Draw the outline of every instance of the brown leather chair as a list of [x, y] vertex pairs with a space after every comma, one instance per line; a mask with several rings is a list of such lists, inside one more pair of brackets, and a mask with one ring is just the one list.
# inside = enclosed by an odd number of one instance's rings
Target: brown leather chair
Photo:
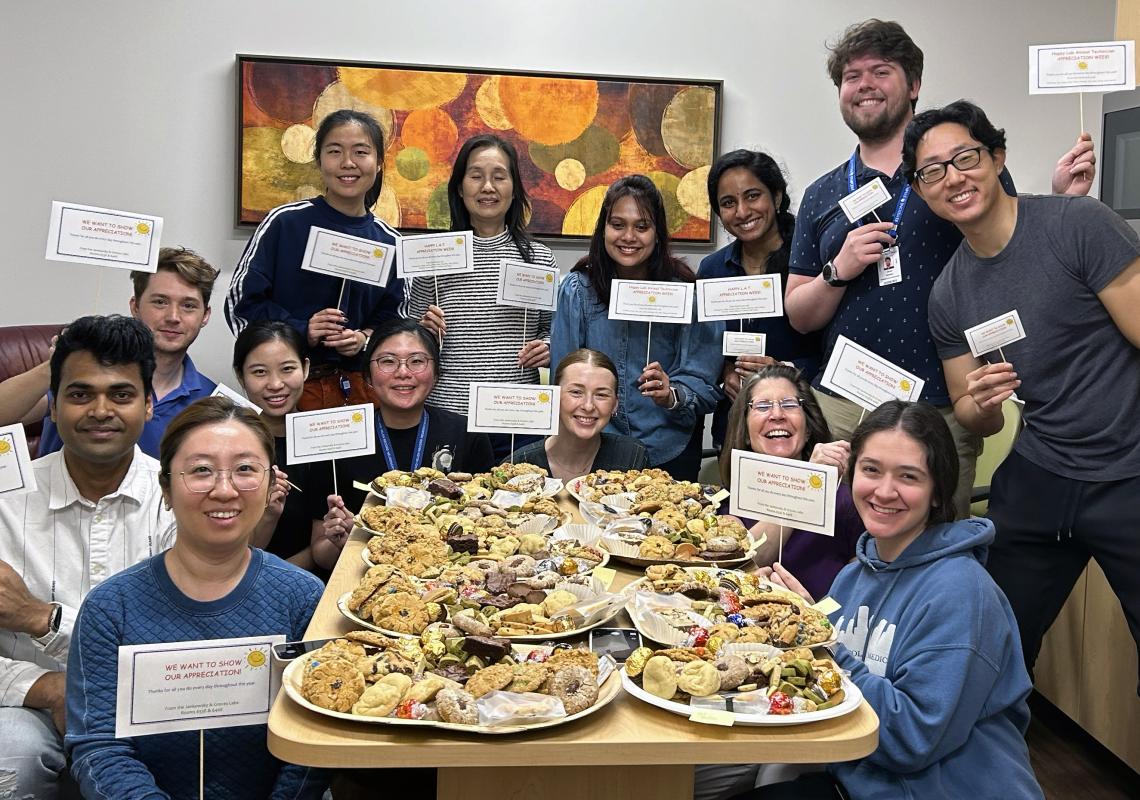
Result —
[[[22, 373], [43, 362], [47, 357], [51, 340], [65, 326], [61, 324], [0, 327], [0, 382]], [[37, 421], [24, 426], [30, 453], [34, 458], [37, 454], [40, 435], [42, 431], [42, 421]]]

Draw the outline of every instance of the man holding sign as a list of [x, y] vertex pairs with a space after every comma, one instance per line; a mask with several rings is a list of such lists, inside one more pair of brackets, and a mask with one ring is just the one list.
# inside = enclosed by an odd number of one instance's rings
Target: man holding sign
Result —
[[[985, 436], [1003, 428], [1002, 402], [1016, 389], [1025, 403], [1025, 428], [993, 479], [989, 512], [998, 529], [987, 566], [1017, 614], [1026, 659], [1031, 669], [1045, 631], [1051, 625], [1090, 556], [1096, 559], [1120, 598], [1134, 636], [1140, 643], [1140, 501], [1140, 315], [1140, 239], [1123, 220], [1095, 199], [1006, 195], [997, 180], [1006, 158], [1004, 131], [995, 128], [976, 105], [962, 101], [918, 115], [907, 129], [904, 153], [905, 173], [936, 215], [954, 224], [966, 238], [933, 288], [930, 303], [931, 329], [943, 363], [956, 417], [966, 428]], [[1004, 343], [1005, 357], [988, 364], [970, 351], [966, 330], [1008, 314], [1013, 308], [1026, 337]]]
[[51, 363], [52, 413], [64, 442], [63, 449], [32, 462], [38, 490], [28, 494], [0, 498], [0, 687], [0, 741], [4, 742], [0, 771], [15, 776], [16, 797], [55, 798], [59, 791], [59, 772], [65, 768], [63, 750], [65, 666], [76, 616], [87, 592], [116, 573], [168, 547], [174, 539], [174, 520], [162, 504], [158, 482], [159, 464], [135, 446], [152, 411], [151, 382], [155, 362], [151, 334], [140, 321], [116, 316], [80, 318], [60, 335]]
[[[911, 191], [900, 169], [903, 134], [916, 106], [922, 79], [923, 53], [898, 23], [871, 19], [848, 28], [832, 48], [827, 70], [838, 91], [841, 116], [860, 141], [849, 159], [814, 182], [804, 194], [795, 231], [785, 303], [790, 323], [801, 331], [826, 330], [824, 362], [829, 360], [841, 334], [925, 381], [921, 399], [939, 407], [953, 432], [961, 463], [956, 505], [961, 515], [967, 512], [980, 439], [954, 420], [936, 349], [927, 332], [926, 308], [931, 287], [962, 238], [952, 225], [933, 215], [921, 196]], [[1054, 193], [1087, 194], [1094, 172], [1091, 138], [1083, 134], [1074, 147], [1060, 159], [1053, 177]], [[813, 385], [834, 436], [849, 439], [863, 409], [826, 391], [818, 379]], [[839, 201], [857, 193], [870, 197], [862, 207], [842, 209]], [[884, 184], [885, 196], [865, 191], [876, 180]], [[1014, 191], [1007, 174], [1007, 192]], [[882, 204], [867, 209], [878, 198]]]

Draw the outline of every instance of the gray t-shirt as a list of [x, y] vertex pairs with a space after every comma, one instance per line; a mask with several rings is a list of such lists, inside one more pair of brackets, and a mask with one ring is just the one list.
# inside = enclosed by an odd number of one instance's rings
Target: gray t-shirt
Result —
[[[940, 358], [947, 360], [970, 352], [963, 330], [1017, 309], [1027, 337], [1001, 349], [1022, 382], [1017, 394], [1025, 403], [1025, 427], [1014, 447], [1019, 453], [1037, 465], [1068, 478], [1093, 481], [1119, 480], [1140, 475], [1140, 351], [1122, 334], [1097, 295], [1140, 255], [1140, 238], [1118, 215], [1093, 198], [1025, 195], [1018, 198], [1018, 216], [1013, 236], [1002, 252], [993, 258], [978, 258], [964, 240], [933, 286], [929, 308], [930, 327]], [[983, 357], [992, 363], [1002, 360], [996, 351]]]

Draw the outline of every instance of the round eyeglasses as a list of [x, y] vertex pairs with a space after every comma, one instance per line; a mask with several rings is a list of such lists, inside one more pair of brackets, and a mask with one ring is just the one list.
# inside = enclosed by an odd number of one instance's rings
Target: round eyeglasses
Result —
[[205, 465], [198, 465], [179, 473], [187, 490], [192, 493], [205, 494], [214, 489], [223, 473], [228, 474], [230, 483], [237, 491], [246, 492], [255, 491], [261, 487], [268, 471], [267, 467], [257, 462], [239, 463], [231, 469], [220, 469]]
[[403, 364], [412, 374], [419, 374], [429, 369], [433, 360], [427, 353], [414, 353], [404, 359], [391, 354], [381, 354], [370, 361], [381, 374], [394, 374]]

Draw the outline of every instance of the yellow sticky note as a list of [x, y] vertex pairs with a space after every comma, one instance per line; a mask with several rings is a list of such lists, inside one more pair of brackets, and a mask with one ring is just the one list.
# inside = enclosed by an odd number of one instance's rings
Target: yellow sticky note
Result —
[[831, 597], [827, 596], [810, 607], [826, 615], [828, 615], [840, 609], [841, 605]]
[[713, 505], [718, 505], [730, 496], [730, 492], [725, 489], [721, 489], [720, 491], [710, 497], [709, 500]]
[[734, 724], [735, 716], [732, 712], [722, 710], [704, 709], [697, 709], [692, 712], [689, 718], [693, 722], [731, 727]]
[[605, 589], [609, 589], [616, 577], [616, 570], [606, 567], [598, 567], [593, 570], [593, 576], [599, 580], [603, 585]]

